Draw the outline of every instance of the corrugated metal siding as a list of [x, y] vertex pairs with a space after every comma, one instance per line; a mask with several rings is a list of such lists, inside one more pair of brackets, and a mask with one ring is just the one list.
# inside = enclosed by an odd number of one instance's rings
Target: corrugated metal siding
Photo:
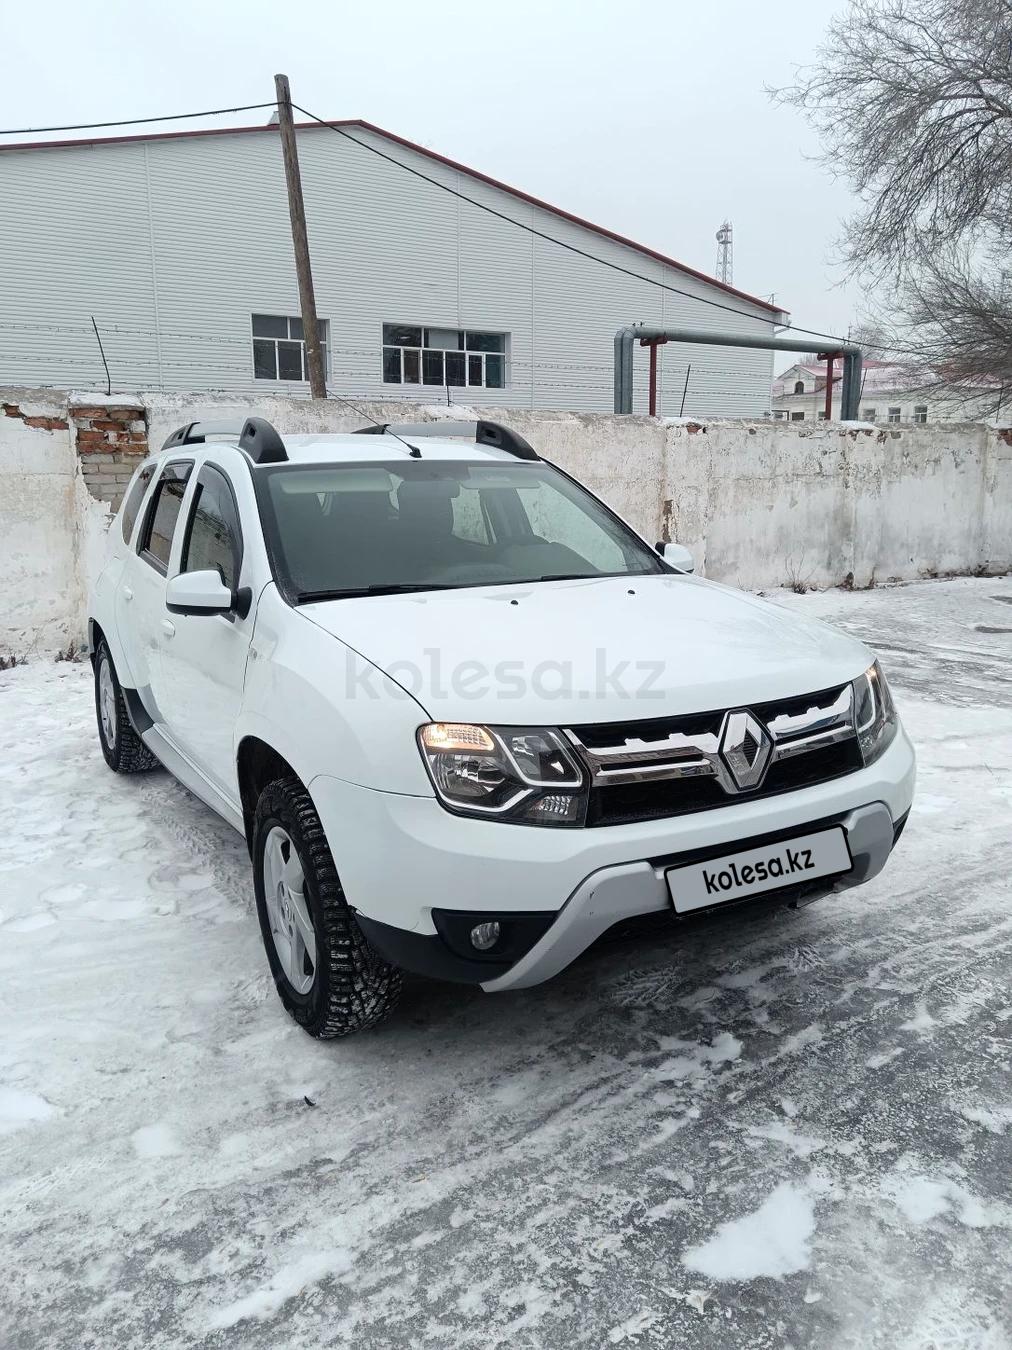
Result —
[[[299, 311], [280, 146], [274, 133], [15, 151], [0, 155], [0, 208], [4, 244], [0, 355], [0, 383], [91, 387], [105, 379], [89, 316], [100, 324], [115, 387], [305, 393], [305, 386], [253, 380], [250, 324], [252, 313], [296, 315]], [[299, 132], [299, 147], [319, 315], [330, 323], [330, 387], [345, 396], [444, 400], [443, 389], [381, 383], [381, 330], [384, 321], [509, 332], [509, 384], [507, 390], [452, 389], [454, 402], [554, 409], [611, 410], [613, 383], [613, 336], [618, 327], [637, 321], [769, 333], [773, 329], [761, 310], [742, 318], [700, 302], [703, 297], [744, 310], [748, 305], [693, 277], [358, 127], [350, 135], [528, 226], [649, 279], [624, 275], [500, 220], [325, 129]], [[678, 414], [688, 362], [692, 364], [685, 414], [753, 416], [769, 411], [772, 354], [757, 351], [668, 345], [660, 354], [662, 412]], [[637, 353], [635, 407], [646, 410], [647, 353]], [[690, 294], [662, 291], [653, 281]]]

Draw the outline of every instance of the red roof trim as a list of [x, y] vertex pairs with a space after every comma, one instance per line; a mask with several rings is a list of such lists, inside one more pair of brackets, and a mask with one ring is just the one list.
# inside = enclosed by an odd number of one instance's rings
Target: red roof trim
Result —
[[[737, 298], [775, 314], [784, 313], [781, 307], [737, 289], [646, 246], [640, 244], [613, 231], [595, 224], [487, 175], [362, 119], [337, 119], [325, 124], [316, 122], [296, 123], [298, 131], [328, 127], [359, 127], [509, 194], [518, 199], [635, 251]], [[148, 133], [54, 141], [35, 141], [0, 145], [0, 151], [49, 149], [129, 143], [139, 141], [194, 138], [212, 136], [273, 132], [276, 128], [266, 125], [154, 133]]]

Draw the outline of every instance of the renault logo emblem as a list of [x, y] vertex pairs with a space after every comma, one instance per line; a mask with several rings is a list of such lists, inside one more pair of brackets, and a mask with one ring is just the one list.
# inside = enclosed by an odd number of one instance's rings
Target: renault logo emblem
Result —
[[765, 727], [748, 711], [734, 711], [726, 714], [721, 731], [719, 745], [719, 755], [737, 789], [743, 791], [755, 788], [763, 781], [772, 753], [772, 740]]

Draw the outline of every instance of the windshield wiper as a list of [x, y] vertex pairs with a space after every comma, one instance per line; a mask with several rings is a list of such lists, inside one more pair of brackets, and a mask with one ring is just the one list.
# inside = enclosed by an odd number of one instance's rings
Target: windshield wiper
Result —
[[402, 583], [398, 584], [375, 584], [363, 587], [340, 589], [329, 589], [299, 592], [296, 598], [298, 603], [302, 603], [345, 598], [352, 598], [376, 595], [411, 593], [459, 588], [450, 584], [428, 583]]

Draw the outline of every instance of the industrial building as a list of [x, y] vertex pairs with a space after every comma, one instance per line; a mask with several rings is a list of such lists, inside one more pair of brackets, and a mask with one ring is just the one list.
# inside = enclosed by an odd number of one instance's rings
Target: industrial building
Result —
[[[297, 135], [318, 310], [323, 327], [328, 388], [335, 395], [537, 409], [611, 410], [613, 399], [613, 337], [630, 322], [769, 336], [787, 318], [778, 307], [363, 121], [299, 124]], [[0, 356], [0, 384], [132, 390], [308, 393], [284, 171], [277, 127], [271, 126], [10, 145], [0, 148], [0, 220], [4, 245]], [[764, 416], [771, 412], [771, 351], [670, 344], [659, 351], [659, 413], [698, 416]], [[637, 354], [634, 407], [646, 411], [646, 354]]]

